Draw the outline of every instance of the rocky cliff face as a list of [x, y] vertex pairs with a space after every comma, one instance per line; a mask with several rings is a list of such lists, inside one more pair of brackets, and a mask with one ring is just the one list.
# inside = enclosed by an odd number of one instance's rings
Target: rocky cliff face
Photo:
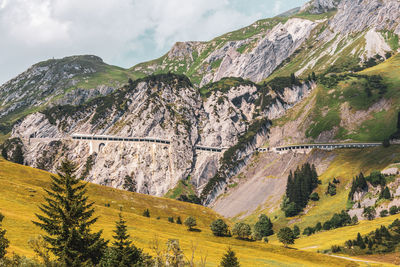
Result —
[[248, 53], [242, 54], [236, 50], [244, 45], [242, 41], [234, 42], [230, 42], [220, 49], [213, 52], [205, 61], [210, 63], [216, 60], [222, 60], [220, 66], [216, 72], [207, 74], [203, 79], [201, 84], [206, 84], [211, 81], [215, 82], [224, 77], [241, 77], [256, 82], [260, 82], [271, 74], [279, 64], [280, 64], [294, 52], [308, 37], [317, 24], [311, 21], [296, 18], [288, 20], [285, 24], [280, 23], [271, 30], [266, 32], [266, 36], [253, 44], [254, 48]]
[[312, 14], [319, 14], [323, 13], [336, 9], [341, 0], [312, 0], [304, 5], [300, 10], [300, 12], [308, 12]]
[[[302, 98], [311, 87], [307, 85], [286, 88], [281, 95], [271, 91], [268, 94], [270, 103], [261, 111], [259, 99], [263, 97], [256, 85], [242, 80], [225, 91], [210, 86], [208, 96], [202, 98], [200, 94], [185, 77], [170, 74], [149, 77], [138, 81], [107, 96], [98, 98], [79, 106], [56, 106], [42, 113], [35, 113], [28, 116], [13, 128], [12, 137], [22, 139], [25, 163], [29, 165], [52, 171], [65, 156], [78, 163], [80, 173], [89, 181], [121, 188], [126, 177], [133, 178], [137, 192], [161, 196], [176, 185], [178, 181], [191, 176], [192, 183], [200, 191], [217, 172], [220, 166], [220, 160], [223, 154], [196, 150], [195, 146], [220, 147], [233, 147], [254, 122], [270, 114], [283, 114], [285, 109]], [[121, 142], [99, 142], [77, 141], [70, 138], [74, 133], [118, 136], [123, 137], [151, 137], [170, 141], [171, 145]], [[257, 137], [243, 149], [235, 152], [239, 158], [249, 157], [256, 148], [267, 139], [265, 128], [260, 130]], [[210, 199], [219, 195], [214, 193]]]

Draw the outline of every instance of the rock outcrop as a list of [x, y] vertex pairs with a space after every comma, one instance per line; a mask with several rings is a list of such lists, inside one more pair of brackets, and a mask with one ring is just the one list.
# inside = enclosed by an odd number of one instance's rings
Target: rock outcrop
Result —
[[[105, 185], [122, 188], [126, 177], [131, 177], [135, 182], [137, 192], [161, 196], [176, 185], [178, 181], [190, 176], [192, 183], [200, 192], [208, 182], [219, 170], [222, 154], [196, 150], [194, 146], [221, 147], [228, 148], [234, 146], [251, 125], [261, 118], [283, 114], [286, 109], [304, 97], [311, 88], [310, 83], [285, 89], [282, 94], [270, 91], [270, 104], [260, 111], [260, 97], [267, 97], [262, 95], [255, 84], [243, 81], [225, 91], [212, 87], [208, 96], [202, 98], [198, 90], [194, 88], [186, 77], [169, 74], [148, 77], [116, 91], [108, 96], [100, 97], [78, 106], [56, 106], [41, 113], [35, 113], [28, 116], [13, 128], [12, 137], [21, 138], [23, 145], [25, 164], [53, 171], [64, 157], [68, 157], [78, 164], [80, 175], [86, 176], [86, 180]], [[112, 135], [124, 137], [152, 137], [171, 141], [171, 145], [121, 142], [92, 142], [72, 140], [71, 136], [75, 133], [102, 135]], [[247, 159], [267, 138], [266, 131], [261, 129], [258, 136], [241, 150], [235, 152], [240, 159]], [[210, 203], [219, 193], [214, 193], [208, 199]], [[237, 166], [238, 170], [245, 165], [245, 160], [242, 165]], [[231, 175], [237, 174], [237, 170], [232, 170]]]

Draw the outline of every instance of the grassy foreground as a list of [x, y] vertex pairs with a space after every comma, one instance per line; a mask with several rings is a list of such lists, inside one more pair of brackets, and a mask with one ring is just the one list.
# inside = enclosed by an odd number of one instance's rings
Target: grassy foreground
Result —
[[[242, 266], [357, 266], [364, 263], [354, 263], [349, 261], [315, 253], [291, 249], [285, 249], [280, 246], [266, 244], [259, 242], [250, 242], [240, 241], [233, 238], [220, 238], [214, 237], [208, 227], [211, 221], [220, 216], [208, 208], [164, 198], [160, 198], [123, 191], [93, 184], [88, 184], [88, 190], [90, 199], [95, 202], [96, 215], [100, 217], [94, 229], [104, 229], [104, 237], [110, 240], [120, 205], [124, 210], [124, 216], [127, 221], [129, 231], [135, 244], [151, 254], [152, 253], [149, 245], [156, 235], [162, 247], [169, 238], [179, 239], [185, 254], [190, 258], [192, 242], [196, 247], [195, 261], [200, 262], [200, 256], [207, 256], [207, 266], [217, 266], [228, 245], [232, 247], [237, 254]], [[33, 257], [33, 252], [27, 244], [28, 240], [40, 234], [40, 230], [30, 222], [35, 219], [34, 213], [38, 211], [37, 205], [43, 202], [44, 189], [49, 186], [49, 173], [29, 167], [19, 165], [0, 159], [0, 212], [5, 215], [4, 226], [11, 244], [9, 251]], [[176, 217], [180, 215], [183, 220], [189, 215], [196, 216], [199, 232], [188, 232], [185, 226], [169, 223], [166, 218], [170, 216]], [[150, 210], [151, 218], [146, 218], [141, 215], [146, 207]], [[110, 208], [104, 205], [110, 203]]]

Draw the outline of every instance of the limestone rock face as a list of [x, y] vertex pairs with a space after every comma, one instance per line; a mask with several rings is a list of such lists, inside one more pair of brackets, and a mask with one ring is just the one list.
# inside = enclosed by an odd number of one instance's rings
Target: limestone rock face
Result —
[[259, 82], [269, 76], [282, 61], [291, 56], [296, 49], [307, 39], [310, 33], [318, 24], [308, 20], [294, 18], [289, 20], [284, 24], [279, 23], [271, 30], [267, 32], [265, 37], [257, 41], [251, 52], [242, 54], [236, 50], [247, 43], [240, 41], [227, 43], [226, 45], [210, 54], [206, 61], [210, 63], [216, 60], [222, 60], [221, 64], [218, 70], [213, 74], [208, 75], [202, 80], [201, 85], [205, 84], [211, 81], [215, 82], [224, 77], [241, 77], [255, 82]]
[[340, 2], [342, 0], [312, 0], [304, 5], [300, 10], [300, 12], [308, 12], [312, 14], [319, 14], [327, 12], [336, 8]]
[[[222, 154], [196, 150], [196, 146], [227, 148], [234, 146], [255, 120], [269, 116], [277, 117], [283, 114], [286, 109], [303, 98], [312, 87], [311, 83], [285, 89], [281, 95], [271, 92], [271, 103], [261, 112], [257, 103], [261, 95], [256, 85], [246, 82], [237, 86], [233, 86], [227, 91], [213, 90], [206, 99], [202, 98], [198, 90], [191, 86], [190, 82], [181, 76], [171, 75], [162, 75], [144, 79], [131, 86], [126, 86], [107, 96], [97, 98], [79, 106], [56, 106], [42, 113], [33, 113], [13, 127], [12, 138], [21, 138], [23, 145], [25, 164], [54, 172], [62, 159], [67, 156], [79, 166], [79, 175], [85, 176], [86, 180], [122, 189], [126, 176], [132, 177], [135, 182], [137, 192], [161, 196], [176, 185], [178, 181], [190, 176], [192, 184], [200, 191], [218, 171]], [[80, 141], [71, 139], [72, 134], [110, 135], [122, 137], [149, 137], [171, 141], [170, 145], [164, 144], [129, 142]], [[258, 139], [237, 153], [240, 158], [248, 158], [268, 138], [264, 131], [259, 133]], [[214, 191], [208, 200], [212, 200], [219, 194]]]

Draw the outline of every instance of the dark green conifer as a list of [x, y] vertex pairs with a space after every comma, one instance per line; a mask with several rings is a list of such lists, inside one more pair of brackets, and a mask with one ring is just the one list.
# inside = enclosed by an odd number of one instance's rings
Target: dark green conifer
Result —
[[220, 266], [223, 267], [239, 267], [240, 265], [238, 260], [236, 256], [234, 251], [229, 247], [227, 251], [224, 255], [221, 261]]
[[112, 231], [116, 234], [113, 236], [114, 240], [113, 244], [114, 258], [113, 262], [118, 266], [131, 266], [140, 261], [141, 251], [136, 248], [129, 239], [130, 236], [127, 231], [127, 227], [126, 222], [123, 218], [121, 212], [119, 215], [119, 219], [116, 223], [116, 229]]
[[93, 203], [88, 201], [86, 185], [74, 176], [76, 168], [72, 161], [64, 160], [58, 170], [58, 177], [51, 176], [51, 183], [50, 190], [45, 190], [47, 194], [45, 198], [47, 204], [42, 204], [39, 208], [44, 214], [42, 215], [36, 214], [39, 221], [33, 223], [39, 227], [47, 234], [43, 237], [50, 250], [57, 258], [62, 265], [71, 266], [80, 266], [97, 264], [102, 256], [107, 244], [101, 236], [102, 231], [93, 233], [90, 228], [98, 219], [93, 217], [94, 214]]

